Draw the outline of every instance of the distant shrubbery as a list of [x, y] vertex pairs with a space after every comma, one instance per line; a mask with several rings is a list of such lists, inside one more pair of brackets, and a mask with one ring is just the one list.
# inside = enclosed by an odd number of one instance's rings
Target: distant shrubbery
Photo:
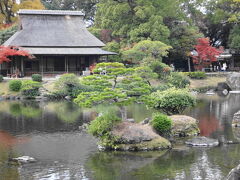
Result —
[[9, 88], [11, 91], [15, 91], [16, 92], [20, 91], [20, 90], [22, 86], [22, 81], [20, 80], [11, 80], [9, 83]]
[[42, 82], [42, 75], [38, 74], [34, 74], [33, 73], [32, 78], [33, 81]]
[[163, 79], [167, 78], [167, 76], [169, 76], [171, 72], [171, 67], [164, 63], [157, 61], [155, 61], [151, 63], [150, 66], [150, 67], [153, 71], [153, 72], [158, 74], [158, 78]]
[[179, 88], [186, 88], [189, 84], [190, 86], [190, 82], [188, 77], [181, 73], [177, 72], [172, 72], [168, 78], [168, 83], [172, 84], [174, 87]]
[[29, 80], [25, 80], [24, 82], [23, 80], [21, 91], [22, 95], [26, 96], [27, 97], [31, 97], [29, 98], [34, 97], [40, 95], [39, 90], [40, 86], [41, 88], [41, 83], [35, 81]]
[[199, 71], [195, 71], [197, 72], [185, 72], [184, 74], [188, 76], [192, 79], [205, 79], [207, 77], [205, 72]]
[[156, 131], [161, 135], [166, 135], [170, 133], [172, 122], [171, 120], [167, 115], [159, 113], [154, 113], [152, 119], [151, 124]]
[[150, 95], [148, 103], [151, 107], [159, 109], [167, 113], [168, 114], [178, 114], [184, 111], [187, 107], [191, 107], [195, 105], [196, 101], [194, 97], [190, 94], [188, 90], [184, 89], [180, 89], [170, 88], [170, 89], [163, 91], [159, 91], [155, 92]]
[[3, 76], [1, 74], [0, 76], [0, 82], [4, 81], [3, 80]]

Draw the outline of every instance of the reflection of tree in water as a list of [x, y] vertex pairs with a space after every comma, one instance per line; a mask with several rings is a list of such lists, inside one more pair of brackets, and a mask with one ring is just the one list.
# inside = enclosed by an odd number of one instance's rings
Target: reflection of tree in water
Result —
[[222, 130], [223, 128], [219, 123], [218, 119], [213, 115], [212, 114], [208, 115], [205, 114], [201, 116], [201, 119], [199, 123], [199, 127], [201, 131], [201, 135], [204, 136], [210, 136], [210, 135], [218, 130]]
[[23, 116], [27, 118], [36, 118], [40, 116], [42, 112], [42, 111], [37, 104], [32, 102], [23, 103], [17, 102], [13, 102], [15, 103], [10, 103], [10, 108], [9, 106], [10, 113], [12, 116], [17, 117]]
[[0, 179], [6, 180], [10, 179], [8, 180], [14, 179], [12, 180], [19, 179], [18, 167], [17, 165], [10, 162], [9, 161], [10, 158], [14, 158], [16, 156], [12, 150], [12, 146], [16, 145], [17, 143], [21, 143], [27, 140], [22, 139], [18, 139], [7, 132], [3, 131], [0, 131]]
[[177, 172], [184, 170], [189, 173], [189, 168], [196, 158], [197, 153], [196, 155], [193, 151], [189, 152], [171, 152], [166, 154], [166, 151], [158, 151], [154, 152], [138, 152], [140, 153], [132, 152], [103, 152], [97, 153], [90, 157], [86, 164], [86, 168], [91, 170], [93, 173], [94, 179], [141, 179], [143, 180], [148, 179], [152, 179], [171, 178], [175, 177]]
[[77, 121], [79, 119], [82, 112], [81, 108], [73, 103], [69, 102], [63, 102], [61, 103], [56, 103], [54, 109], [57, 116], [60, 120], [66, 123], [73, 123]]
[[235, 144], [233, 145], [224, 145], [219, 147], [213, 148], [210, 149], [206, 151], [208, 156], [209, 161], [213, 164], [216, 164], [219, 168], [221, 171], [223, 176], [227, 176], [228, 173], [239, 164], [240, 156], [239, 158], [240, 146], [239, 144]]

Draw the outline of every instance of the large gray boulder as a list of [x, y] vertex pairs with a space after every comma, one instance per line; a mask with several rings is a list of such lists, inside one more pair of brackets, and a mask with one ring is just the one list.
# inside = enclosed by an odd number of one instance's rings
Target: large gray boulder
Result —
[[235, 113], [232, 121], [232, 126], [235, 127], [240, 127], [240, 111], [236, 112], [238, 113]]
[[240, 73], [237, 73], [236, 72], [229, 74], [227, 77], [227, 82], [228, 86], [232, 89], [230, 90], [236, 91], [240, 91]]
[[231, 170], [226, 179], [229, 180], [239, 180], [240, 178], [240, 165], [237, 166], [237, 167]]
[[155, 150], [159, 150], [172, 148], [171, 147], [171, 143], [166, 139], [162, 137], [155, 132], [154, 131], [150, 125], [148, 124], [143, 125], [139, 123], [123, 122], [114, 127], [111, 132], [112, 136], [116, 138], [115, 142], [117, 145], [115, 150], [132, 151]]
[[171, 134], [176, 137], [180, 137], [195, 136], [199, 134], [200, 132], [199, 128], [198, 127], [198, 121], [195, 119], [191, 117], [183, 115], [172, 115], [174, 116], [170, 116], [170, 117], [172, 121], [172, 125]]

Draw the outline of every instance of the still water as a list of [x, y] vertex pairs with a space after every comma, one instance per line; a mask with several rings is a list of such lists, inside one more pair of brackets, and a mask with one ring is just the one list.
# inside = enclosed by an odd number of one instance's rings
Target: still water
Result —
[[[215, 180], [224, 179], [230, 170], [240, 163], [240, 144], [228, 145], [223, 145], [213, 148], [190, 148], [183, 145], [175, 145], [174, 149], [170, 151], [156, 152], [141, 152], [137, 153], [125, 152], [98, 152], [96, 144], [97, 140], [83, 131], [79, 127], [95, 118], [99, 109], [103, 109], [108, 107], [98, 107], [94, 109], [81, 109], [74, 104], [69, 102], [35, 102], [28, 101], [24, 102], [0, 102], [0, 180], [73, 180], [77, 179], [92, 180], [139, 180], [166, 179], [189, 180], [194, 179], [198, 180], [203, 179]], [[197, 106], [188, 110], [184, 113], [198, 119], [202, 135], [228, 141], [229, 140], [240, 141], [240, 131], [233, 131], [231, 127], [232, 118], [234, 113], [240, 110], [240, 95], [232, 94], [226, 97], [210, 96], [200, 96], [199, 101]], [[126, 108], [128, 118], [133, 118], [139, 121], [151, 116], [152, 110], [148, 110], [144, 105], [131, 105]], [[19, 167], [7, 160], [13, 157], [24, 156], [23, 155], [31, 156], [37, 159], [37, 163], [25, 164]]]

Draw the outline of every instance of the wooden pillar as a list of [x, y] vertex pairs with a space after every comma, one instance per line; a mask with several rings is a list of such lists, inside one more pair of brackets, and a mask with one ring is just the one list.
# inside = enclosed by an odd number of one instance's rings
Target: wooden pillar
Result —
[[67, 72], [69, 72], [68, 63], [68, 56], [65, 56], [65, 72], [69, 73]]
[[24, 76], [24, 60], [22, 56], [21, 59], [21, 75]]
[[40, 56], [40, 64], [39, 62], [41, 71], [42, 78], [44, 74], [43, 72], [44, 64], [43, 60], [43, 56]]

